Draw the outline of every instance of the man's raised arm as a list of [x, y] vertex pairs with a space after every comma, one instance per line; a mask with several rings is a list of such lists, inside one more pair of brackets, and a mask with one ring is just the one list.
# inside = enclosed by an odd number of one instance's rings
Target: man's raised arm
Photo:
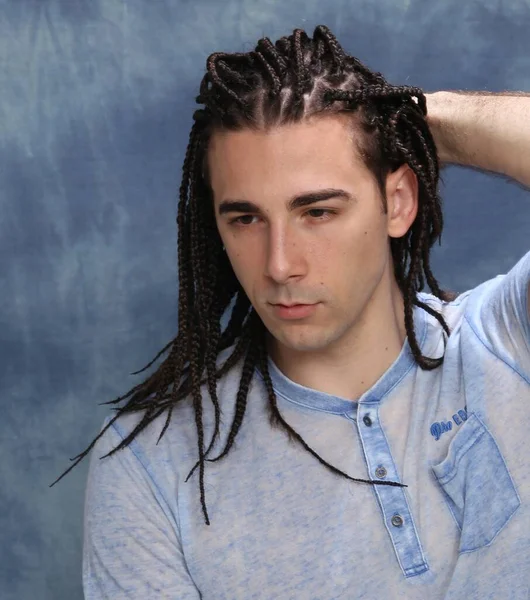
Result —
[[442, 162], [460, 164], [503, 174], [530, 188], [530, 94], [522, 92], [503, 92], [499, 93], [448, 91], [426, 94], [428, 115], [427, 119], [439, 151], [439, 157]]

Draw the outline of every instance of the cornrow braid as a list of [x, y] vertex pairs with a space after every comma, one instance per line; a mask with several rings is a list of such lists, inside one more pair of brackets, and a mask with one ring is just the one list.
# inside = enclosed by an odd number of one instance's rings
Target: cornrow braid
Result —
[[[341, 46], [336, 39], [326, 27], [320, 26], [315, 29], [314, 37], [317, 41], [317, 53], [320, 59], [322, 52], [326, 46], [330, 50], [332, 62], [334, 65], [336, 70], [339, 71], [343, 69], [346, 57], [346, 54]], [[364, 68], [360, 63], [359, 62], [359, 67]]]
[[296, 73], [295, 94], [296, 102], [301, 104], [301, 108], [303, 109], [303, 96], [306, 91], [310, 91], [312, 84], [312, 80], [304, 61], [304, 53], [303, 46], [309, 39], [306, 33], [300, 29], [296, 29], [293, 34], [293, 54], [294, 66]]
[[273, 96], [277, 96], [281, 90], [281, 81], [280, 77], [274, 67], [274, 66], [269, 63], [262, 52], [256, 50], [253, 55], [261, 62], [265, 70], [269, 73], [272, 83], [273, 87], [271, 91]]
[[269, 56], [271, 60], [270, 64], [281, 80], [288, 69], [287, 63], [283, 56], [277, 49], [275, 45], [268, 38], [264, 38], [259, 40], [256, 47], [256, 51], [263, 55], [265, 57]]
[[[439, 166], [435, 144], [426, 122], [427, 104], [421, 88], [390, 85], [379, 72], [374, 72], [356, 58], [346, 53], [328, 27], [321, 25], [314, 29], [312, 40], [301, 28], [273, 43], [269, 38], [260, 39], [252, 52], [210, 54], [196, 100], [200, 107], [195, 110], [182, 170], [177, 218], [179, 291], [177, 335], [144, 368], [134, 374], [143, 372], [166, 354], [158, 369], [124, 395], [102, 404], [111, 404], [116, 413], [84, 451], [71, 460], [75, 462], [51, 485], [55, 485], [86, 456], [106, 430], [123, 414], [141, 412], [137, 425], [106, 457], [129, 445], [136, 436], [160, 416], [167, 415], [157, 443], [163, 438], [178, 403], [189, 402], [193, 408], [197, 433], [198, 460], [186, 478], [187, 482], [198, 467], [200, 500], [206, 524], [210, 523], [206, 504], [204, 478], [206, 463], [223, 460], [229, 454], [244, 419], [249, 388], [257, 373], [264, 383], [270, 425], [317, 459], [322, 466], [341, 477], [364, 484], [405, 486], [399, 482], [353, 478], [322, 459], [285, 420], [279, 411], [269, 371], [264, 326], [237, 279], [225, 252], [216, 226], [207, 160], [208, 143], [215, 131], [279, 126], [320, 114], [345, 113], [351, 115], [353, 124], [360, 129], [361, 156], [377, 181], [386, 213], [385, 182], [388, 174], [406, 162], [418, 178], [418, 214], [405, 236], [390, 239], [395, 278], [403, 295], [406, 335], [414, 358], [420, 369], [431, 370], [443, 364], [443, 357], [423, 356], [414, 331], [413, 308], [424, 310], [441, 324], [447, 338], [451, 332], [442, 316], [418, 297], [426, 280], [433, 294], [445, 302], [457, 296], [441, 289], [430, 268], [430, 249], [442, 237], [443, 217], [438, 192]], [[208, 458], [220, 433], [222, 409], [217, 393], [217, 381], [242, 364], [240, 383], [234, 399], [234, 413], [223, 448], [217, 457]], [[211, 440], [205, 440], [203, 421], [205, 393], [211, 400], [215, 418]], [[228, 317], [226, 327], [222, 327], [223, 318]]]

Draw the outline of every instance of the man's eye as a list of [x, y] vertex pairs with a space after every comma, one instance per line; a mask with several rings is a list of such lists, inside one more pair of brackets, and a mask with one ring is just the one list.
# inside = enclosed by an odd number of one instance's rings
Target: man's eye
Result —
[[254, 215], [242, 215], [231, 220], [230, 223], [233, 224], [248, 225], [252, 224], [252, 219], [255, 219]]
[[311, 217], [317, 219], [322, 219], [329, 218], [333, 213], [334, 215], [334, 211], [328, 209], [324, 209], [316, 208], [315, 209], [311, 209], [307, 211], [307, 214]]

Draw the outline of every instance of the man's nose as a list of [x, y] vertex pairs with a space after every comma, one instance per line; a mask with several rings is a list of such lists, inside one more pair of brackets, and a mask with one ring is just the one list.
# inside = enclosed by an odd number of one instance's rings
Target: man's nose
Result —
[[305, 274], [305, 262], [301, 246], [293, 234], [286, 230], [281, 231], [270, 231], [268, 242], [266, 261], [266, 275], [279, 284], [285, 283], [290, 279], [294, 277], [299, 277]]

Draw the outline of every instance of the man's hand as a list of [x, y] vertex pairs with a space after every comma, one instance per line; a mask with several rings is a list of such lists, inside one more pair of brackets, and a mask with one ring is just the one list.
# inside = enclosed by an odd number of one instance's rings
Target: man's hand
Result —
[[442, 91], [426, 95], [428, 112], [427, 119], [438, 149], [439, 158], [442, 163], [452, 163], [470, 166], [507, 175], [530, 188], [530, 94], [519, 92], [488, 93], [484, 92], [450, 92]]

